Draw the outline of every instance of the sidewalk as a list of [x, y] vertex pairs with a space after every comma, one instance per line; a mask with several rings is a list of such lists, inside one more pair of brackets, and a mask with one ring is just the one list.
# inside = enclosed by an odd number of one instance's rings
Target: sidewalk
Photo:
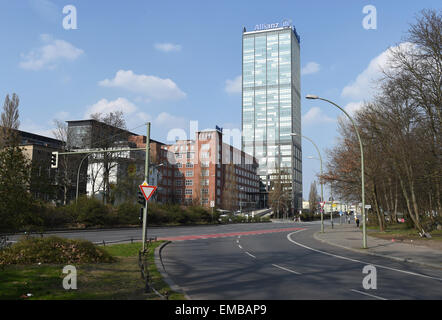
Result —
[[424, 246], [381, 239], [367, 235], [367, 249], [362, 249], [362, 231], [357, 228], [354, 223], [350, 224], [336, 224], [332, 230], [331, 226], [326, 226], [324, 233], [317, 232], [313, 235], [315, 239], [326, 243], [332, 245], [362, 253], [386, 257], [395, 260], [409, 262], [442, 269], [442, 251]]

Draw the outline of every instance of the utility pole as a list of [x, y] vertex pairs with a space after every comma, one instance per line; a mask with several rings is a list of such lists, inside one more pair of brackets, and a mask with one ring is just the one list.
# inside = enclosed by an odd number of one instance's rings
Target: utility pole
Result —
[[332, 184], [330, 184], [330, 189], [331, 197], [330, 199], [332, 203], [331, 208], [331, 213], [330, 218], [332, 229], [334, 228], [333, 219], [333, 211], [334, 207], [333, 209], [334, 200], [332, 190]]
[[[149, 122], [148, 121], [147, 126], [146, 144], [145, 153], [146, 151], [145, 160], [145, 180], [147, 184], [149, 181], [149, 168], [150, 140], [150, 129], [151, 123]], [[146, 199], [145, 204], [145, 206], [143, 212], [143, 221], [142, 240], [143, 244], [142, 245], [142, 251], [145, 252], [146, 237], [147, 231], [147, 206], [148, 201]]]

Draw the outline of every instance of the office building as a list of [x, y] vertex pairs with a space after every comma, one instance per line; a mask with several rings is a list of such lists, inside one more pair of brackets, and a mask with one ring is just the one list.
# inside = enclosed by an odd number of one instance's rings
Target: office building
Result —
[[242, 47], [242, 151], [255, 157], [259, 162], [258, 174], [261, 180], [261, 201], [268, 207], [268, 196], [281, 174], [288, 178], [289, 184], [283, 187], [291, 201], [292, 210], [302, 209], [302, 154], [300, 137], [292, 137], [291, 133], [301, 133], [300, 78], [300, 38], [295, 29], [288, 23], [284, 22], [281, 24], [257, 25], [253, 31], [243, 30]]
[[[174, 164], [173, 185], [169, 193], [173, 193], [173, 198], [176, 203], [201, 205], [207, 207], [214, 207], [232, 211], [240, 209], [252, 209], [259, 208], [258, 196], [259, 192], [259, 178], [256, 173], [258, 165], [256, 159], [236, 148], [223, 142], [221, 130], [205, 130], [196, 132], [194, 140], [177, 140], [175, 144], [164, 147], [168, 152], [168, 162]], [[166, 190], [159, 190], [160, 194]]]

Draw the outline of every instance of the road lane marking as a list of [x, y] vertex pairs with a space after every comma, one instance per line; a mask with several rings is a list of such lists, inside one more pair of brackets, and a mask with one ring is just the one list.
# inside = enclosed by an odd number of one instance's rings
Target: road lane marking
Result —
[[242, 249], [242, 246], [240, 245], [237, 246], [241, 249]]
[[304, 228], [303, 230], [299, 230], [291, 233], [287, 235], [287, 239], [291, 242], [306, 249], [327, 255], [337, 258], [363, 264], [368, 265], [370, 264], [377, 267], [389, 270], [407, 274], [422, 277], [440, 281], [442, 281], [442, 278], [439, 278], [426, 275], [412, 272], [398, 269], [375, 264], [342, 256], [337, 255], [316, 249], [307, 246], [299, 243], [291, 239], [291, 235], [305, 230]]
[[351, 289], [351, 291], [356, 292], [360, 294], [365, 295], [381, 300], [388, 300], [388, 299], [373, 295], [360, 291], [353, 289]]
[[248, 252], [244, 252], [248, 255], [251, 256], [251, 257], [256, 259], [256, 257]]
[[281, 266], [274, 264], [271, 265], [273, 266], [286, 271], [299, 275], [302, 273], [299, 273], [290, 269], [285, 268]]

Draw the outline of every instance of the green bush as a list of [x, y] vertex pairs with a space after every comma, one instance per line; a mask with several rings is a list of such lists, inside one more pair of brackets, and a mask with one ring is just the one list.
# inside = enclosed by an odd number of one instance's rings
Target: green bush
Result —
[[77, 204], [74, 205], [77, 217], [77, 221], [87, 227], [92, 226], [100, 226], [107, 225], [111, 224], [110, 218], [110, 208], [105, 205], [99, 200], [94, 198], [80, 197]]
[[[150, 203], [148, 207], [148, 216], [147, 220], [148, 224], [154, 225], [159, 224], [186, 224], [209, 223], [212, 221], [212, 215], [211, 211], [203, 207], [199, 206], [194, 206], [182, 207], [178, 205], [174, 204], [166, 204]], [[217, 216], [218, 215], [214, 214], [214, 222]]]
[[0, 251], [0, 265], [15, 264], [33, 264], [37, 263], [56, 264], [94, 263], [111, 262], [116, 261], [108, 252], [88, 241], [84, 240], [70, 240], [58, 237], [52, 236], [45, 238], [23, 238], [13, 245]]
[[140, 205], [132, 202], [125, 202], [118, 205], [118, 206], [115, 211], [116, 216], [116, 220], [115, 223], [121, 225], [139, 225], [140, 223]]
[[58, 208], [50, 204], [42, 203], [35, 203], [33, 210], [33, 214], [39, 216], [39, 223], [36, 221], [34, 221], [34, 226], [38, 226], [40, 228], [54, 228], [66, 225], [74, 222], [73, 218], [67, 211], [62, 208]]

